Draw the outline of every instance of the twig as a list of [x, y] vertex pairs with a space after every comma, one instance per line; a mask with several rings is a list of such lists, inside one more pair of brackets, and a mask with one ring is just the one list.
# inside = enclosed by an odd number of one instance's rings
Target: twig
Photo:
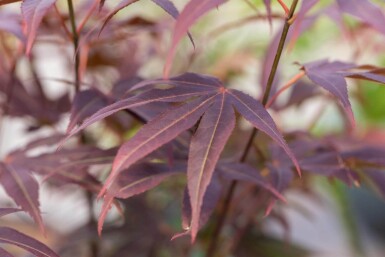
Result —
[[80, 60], [79, 55], [79, 48], [78, 50], [79, 42], [79, 37], [76, 26], [76, 20], [73, 5], [72, 0], [67, 0], [69, 12], [70, 19], [72, 32], [73, 36], [73, 40], [75, 59], [75, 88], [76, 92], [78, 92], [80, 88], [80, 84], [79, 67]]
[[[293, 0], [292, 4], [283, 29], [282, 32], [278, 47], [272, 67], [267, 84], [262, 103], [265, 106], [269, 98], [270, 93], [277, 70], [278, 66], [284, 47], [288, 32], [290, 27], [293, 22], [294, 13], [298, 3], [298, 0]], [[216, 251], [220, 233], [221, 233], [223, 226], [229, 210], [231, 201], [235, 191], [237, 185], [237, 181], [232, 181], [230, 186], [225, 197], [223, 205], [219, 216], [218, 221], [214, 229], [213, 236], [206, 253], [206, 257], [213, 257]], [[258, 134], [258, 130], [254, 128], [248, 141], [245, 149], [240, 159], [240, 162], [245, 162], [248, 154], [251, 148], [254, 137]]]
[[304, 73], [306, 72], [302, 71], [296, 75], [291, 79], [278, 91], [273, 95], [266, 105], [266, 108], [269, 108], [274, 102], [279, 95], [283, 92], [289, 88], [293, 85], [306, 74]]

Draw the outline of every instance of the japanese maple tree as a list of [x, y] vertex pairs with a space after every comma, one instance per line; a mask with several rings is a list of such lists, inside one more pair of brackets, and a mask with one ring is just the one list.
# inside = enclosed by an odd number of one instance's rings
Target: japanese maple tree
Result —
[[[382, 86], [385, 82], [385, 69], [375, 63], [361, 63], [359, 57], [364, 52], [374, 55], [384, 52], [385, 21], [384, 2], [368, 0], [263, 0], [239, 1], [252, 16], [234, 14], [230, 21], [220, 12], [231, 1], [217, 0], [189, 0], [182, 4], [168, 0], [126, 0], [116, 1], [94, 0], [0, 0], [0, 86], [2, 117], [22, 120], [32, 140], [22, 147], [6, 153], [0, 164], [0, 182], [7, 195], [13, 200], [14, 206], [0, 206], [0, 216], [24, 212], [32, 218], [46, 238], [53, 232], [47, 232], [39, 201], [39, 189], [44, 182], [54, 190], [73, 185], [86, 193], [91, 215], [88, 223], [55, 244], [47, 246], [36, 238], [10, 227], [0, 227], [0, 243], [13, 245], [39, 257], [70, 256], [194, 256], [195, 252], [208, 256], [274, 256], [262, 243], [258, 250], [252, 242], [265, 242], [267, 238], [260, 235], [260, 224], [269, 218], [275, 219], [287, 229], [287, 221], [277, 205], [287, 202], [285, 195], [287, 190], [295, 188], [309, 194], [313, 193], [311, 177], [320, 176], [352, 186], [367, 183], [385, 197], [385, 146], [362, 140], [356, 132], [363, 127], [355, 116], [353, 101], [366, 105], [362, 95], [368, 81]], [[230, 56], [228, 63], [218, 61], [219, 73], [208, 59], [210, 41], [216, 41], [219, 34], [238, 29], [249, 23], [258, 23], [269, 30], [272, 36], [261, 58], [246, 50], [247, 58], [258, 60], [259, 81], [252, 84], [262, 94], [252, 95], [245, 92], [231, 79], [242, 74], [244, 68], [224, 49], [219, 55]], [[356, 54], [348, 60], [298, 59], [292, 64], [280, 63], [297, 49], [303, 33], [312, 33], [312, 28], [325, 17], [341, 31], [342, 36], [334, 39], [345, 40]], [[339, 133], [315, 133], [313, 123], [306, 129], [289, 130], [280, 120], [286, 110], [295, 109], [321, 98], [326, 105], [336, 104], [345, 125]], [[46, 66], [36, 65], [51, 48], [59, 49], [57, 58], [66, 60], [68, 77], [59, 79], [50, 77]], [[207, 22], [212, 31], [203, 38], [195, 27], [207, 13], [218, 15], [224, 22], [222, 26]], [[278, 242], [287, 256], [307, 256], [309, 251], [297, 246], [285, 247], [286, 242]], [[380, 43], [373, 39], [363, 51], [357, 39], [362, 35], [380, 39]], [[16, 256], [5, 244], [0, 250], [0, 256]], [[65, 85], [61, 92], [47, 85], [47, 80]], [[114, 220], [106, 217], [115, 208], [119, 214]], [[316, 123], [323, 114], [323, 109], [312, 118]], [[353, 94], [347, 90], [350, 85], [357, 89]], [[158, 200], [157, 191], [164, 200], [151, 201], [151, 197]], [[99, 201], [103, 204], [99, 210], [94, 204]], [[94, 208], [100, 213], [97, 219], [93, 214]], [[183, 224], [172, 226], [176, 220]]]

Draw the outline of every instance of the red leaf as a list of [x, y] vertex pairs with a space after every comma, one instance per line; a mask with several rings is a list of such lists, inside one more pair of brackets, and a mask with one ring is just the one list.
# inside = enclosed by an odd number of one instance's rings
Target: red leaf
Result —
[[121, 100], [114, 103], [101, 109], [94, 114], [90, 117], [85, 120], [82, 125], [68, 134], [67, 139], [90, 125], [98, 121], [119, 111], [124, 109], [128, 109], [141, 106], [149, 103], [158, 102], [178, 102], [186, 100], [189, 98], [202, 94], [202, 90], [195, 88], [174, 88], [166, 90], [155, 89], [144, 92], [136, 96]]
[[39, 226], [41, 231], [45, 233], [44, 227], [39, 208], [39, 200], [38, 202], [39, 195], [38, 191], [39, 187], [38, 183], [30, 173], [26, 169], [22, 168], [12, 165], [6, 165], [0, 162], [0, 182], [8, 195], [14, 200], [17, 205], [21, 206], [22, 209], [31, 215], [31, 216]]
[[71, 110], [70, 122], [68, 126], [67, 131], [71, 131], [76, 125], [80, 123], [86, 118], [90, 116], [100, 109], [106, 106], [109, 100], [100, 92], [94, 89], [90, 89], [78, 92], [74, 98]]
[[169, 77], [172, 61], [174, 57], [177, 45], [181, 39], [187, 32], [189, 28], [196, 20], [207, 12], [225, 2], [227, 0], [190, 0], [184, 8], [178, 18], [175, 25], [171, 46], [167, 57], [166, 62], [164, 69], [164, 77], [167, 78]]
[[13, 208], [0, 208], [0, 217], [13, 213], [21, 211], [21, 209]]
[[24, 22], [26, 30], [27, 40], [26, 50], [27, 54], [29, 54], [36, 36], [37, 30], [43, 18], [50, 8], [54, 5], [57, 0], [23, 0], [21, 7]]
[[18, 231], [11, 228], [5, 227], [0, 227], [0, 242], [3, 243], [15, 245], [26, 250], [27, 251], [33, 254], [37, 257], [59, 257], [58, 255], [45, 245], [31, 237], [19, 232]]
[[225, 145], [235, 125], [235, 116], [234, 111], [229, 101], [227, 101], [228, 95], [224, 93], [217, 95], [212, 106], [206, 111], [201, 120], [198, 128], [191, 141], [188, 162], [188, 170], [187, 174], [188, 178], [188, 188], [190, 199], [192, 212], [191, 227], [191, 233], [192, 241], [194, 241], [199, 228], [200, 215], [203, 201], [207, 188], [210, 183], [216, 164]]
[[[220, 198], [222, 188], [216, 176], [214, 175], [209, 184], [204, 195], [200, 212], [199, 219], [199, 223], [198, 230], [206, 224], [215, 208]], [[186, 235], [192, 235], [191, 227], [191, 221], [192, 215], [191, 204], [189, 194], [187, 186], [184, 192], [182, 211], [182, 227], [185, 231], [181, 233], [177, 234], [172, 237], [172, 240]]]
[[350, 102], [348, 97], [347, 84], [345, 80], [344, 75], [337, 72], [353, 68], [356, 65], [346, 63], [338, 62], [329, 62], [325, 60], [320, 60], [322, 61], [318, 61], [306, 64], [303, 66], [307, 76], [311, 81], [327, 90], [333, 95], [341, 102], [350, 121], [353, 127], [355, 124], [354, 117]]
[[121, 146], [115, 159], [112, 170], [100, 194], [99, 195], [104, 194], [105, 190], [122, 170], [126, 169], [134, 163], [145, 156], [176, 137], [182, 132], [192, 127], [204, 112], [212, 103], [214, 96], [210, 96], [197, 99], [180, 107], [177, 107], [164, 114], [157, 117], [142, 127], [142, 129], [130, 140]]
[[284, 139], [278, 130], [273, 120], [262, 104], [250, 96], [234, 89], [228, 92], [232, 96], [231, 100], [234, 106], [241, 115], [252, 124], [255, 128], [259, 129], [268, 135], [280, 145], [291, 159], [295, 166], [299, 175], [301, 175], [300, 169], [298, 163], [294, 155], [290, 149], [287, 145]]
[[139, 163], [120, 173], [112, 185], [105, 198], [98, 222], [98, 233], [101, 234], [104, 221], [114, 198], [121, 198], [125, 199], [149, 190], [157, 186], [165, 179], [172, 175], [177, 174], [186, 170], [186, 165], [176, 165], [171, 167], [161, 163]]
[[254, 183], [269, 191], [276, 197], [286, 203], [286, 199], [281, 195], [279, 191], [272, 186], [271, 183], [260, 175], [259, 171], [255, 169], [249, 165], [244, 163], [220, 163], [218, 169], [226, 178], [233, 180], [246, 181], [244, 182]]

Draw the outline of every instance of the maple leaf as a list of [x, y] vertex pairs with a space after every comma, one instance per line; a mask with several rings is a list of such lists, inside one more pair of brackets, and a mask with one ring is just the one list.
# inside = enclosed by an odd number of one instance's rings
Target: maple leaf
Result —
[[[222, 188], [221, 184], [216, 176], [214, 175], [208, 186], [202, 202], [198, 224], [196, 229], [199, 229], [204, 226], [209, 219], [215, 208], [220, 198]], [[177, 234], [172, 237], [172, 240], [186, 235], [190, 235], [195, 232], [192, 231], [192, 226], [191, 222], [192, 218], [192, 208], [190, 200], [190, 195], [187, 186], [184, 191], [183, 201], [182, 208], [182, 227], [185, 231]]]
[[[5, 227], [0, 227], [0, 243], [11, 244], [17, 246], [29, 252], [38, 257], [60, 257], [57, 254], [45, 245], [37, 240], [11, 228]], [[5, 257], [8, 255], [0, 255]]]
[[10, 164], [0, 163], [0, 182], [8, 195], [14, 200], [17, 205], [21, 206], [21, 208], [31, 216], [39, 226], [41, 231], [45, 234], [45, 230], [39, 208], [38, 193], [39, 186], [37, 182], [31, 174], [26, 169], [19, 166], [14, 165]]
[[260, 175], [260, 171], [249, 165], [245, 163], [231, 163], [224, 162], [226, 163], [218, 163], [217, 171], [220, 172], [222, 176], [230, 180], [234, 180], [247, 182], [255, 184], [268, 191], [274, 196], [284, 202], [287, 202], [280, 192], [283, 190], [279, 187], [275, 187], [265, 178]]
[[179, 174], [187, 169], [185, 164], [176, 164], [172, 166], [162, 163], [143, 162], [134, 165], [128, 169], [120, 173], [105, 196], [101, 213], [100, 212], [98, 223], [98, 233], [101, 234], [104, 222], [107, 214], [113, 202], [114, 198], [118, 198], [125, 199], [147, 191], [157, 186], [167, 178], [173, 175]]
[[108, 99], [100, 92], [94, 89], [89, 89], [83, 91], [77, 92], [73, 101], [71, 111], [70, 122], [67, 129], [69, 131], [73, 129], [76, 125], [81, 122], [86, 118], [108, 104]]
[[353, 64], [348, 64], [340, 62], [333, 62], [331, 63], [326, 60], [322, 60], [303, 65], [306, 74], [311, 81], [327, 90], [339, 100], [343, 106], [353, 127], [355, 123], [354, 117], [351, 105], [349, 100], [347, 88], [347, 84], [345, 80], [344, 75], [338, 73], [337, 71], [346, 70], [356, 66]]
[[23, 0], [21, 6], [22, 13], [25, 29], [26, 34], [27, 36], [26, 53], [29, 54], [36, 36], [37, 30], [43, 18], [50, 8], [55, 4], [57, 0]]
[[[297, 161], [278, 130], [273, 120], [262, 104], [250, 96], [239, 91], [226, 89], [220, 81], [213, 77], [191, 73], [187, 73], [168, 80], [156, 80], [146, 83], [146, 85], [159, 84], [166, 84], [173, 87], [166, 89], [151, 89], [140, 94], [117, 102], [100, 110], [85, 120], [81, 126], [70, 133], [69, 136], [97, 121], [120, 110], [156, 101], [168, 101], [185, 102], [184, 104], [174, 107], [153, 119], [146, 124], [127, 142], [121, 146], [115, 158], [111, 172], [99, 196], [108, 192], [120, 173], [144, 157], [163, 145], [171, 141], [184, 131], [190, 128], [200, 120], [199, 125], [190, 143], [188, 167], [188, 187], [192, 209], [192, 237], [194, 241], [199, 225], [199, 217], [203, 199], [220, 155], [231, 133], [235, 123], [235, 117], [234, 108], [255, 127], [268, 135], [280, 145], [291, 159], [299, 172]], [[134, 88], [144, 87], [143, 83]], [[185, 101], [194, 97], [191, 101]]]
[[[359, 66], [351, 63], [340, 62], [338, 61], [330, 62], [327, 60], [321, 60], [302, 65], [302, 69], [306, 72], [307, 77], [314, 83], [324, 88], [337, 98], [341, 103], [353, 127], [355, 123], [354, 117], [348, 94], [347, 88], [346, 77], [360, 79], [368, 80], [385, 84], [385, 69], [372, 66], [363, 65]], [[356, 71], [353, 69], [359, 69]]]

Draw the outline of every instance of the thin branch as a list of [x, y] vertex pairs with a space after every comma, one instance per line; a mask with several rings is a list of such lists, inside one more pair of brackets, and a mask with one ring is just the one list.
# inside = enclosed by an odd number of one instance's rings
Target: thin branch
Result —
[[77, 28], [77, 32], [80, 33], [87, 22], [96, 8], [98, 4], [98, 1], [96, 0], [89, 9], [86, 15], [82, 21], [80, 23]]
[[68, 29], [65, 23], [65, 21], [62, 16], [62, 15], [59, 10], [56, 4], [55, 3], [54, 8], [55, 12], [57, 15], [60, 22], [61, 26], [63, 29], [65, 33], [65, 34], [69, 40], [72, 40], [72, 35], [70, 31]]
[[290, 15], [290, 11], [286, 4], [281, 0], [278, 0], [279, 3], [284, 10], [286, 15], [289, 16]]
[[67, 0], [69, 12], [70, 19], [72, 32], [73, 36], [73, 40], [75, 59], [75, 88], [76, 92], [78, 92], [80, 88], [80, 84], [79, 67], [80, 60], [78, 46], [79, 48], [79, 37], [76, 26], [76, 20], [73, 5], [72, 0]]
[[305, 73], [304, 71], [301, 71], [291, 79], [278, 91], [273, 95], [266, 105], [266, 108], [269, 108], [274, 102], [279, 95], [283, 92], [289, 88], [293, 85], [306, 74]]
[[[292, 4], [283, 29], [280, 39], [278, 47], [272, 67], [262, 102], [263, 105], [266, 106], [277, 70], [278, 66], [284, 47], [288, 32], [293, 21], [294, 13], [297, 6], [299, 0], [293, 0]], [[232, 181], [224, 200], [224, 203], [219, 213], [218, 221], [214, 229], [213, 236], [206, 253], [206, 257], [213, 257], [217, 249], [218, 242], [220, 234], [224, 225], [230, 206], [231, 202], [233, 196], [237, 185], [237, 181]], [[252, 143], [259, 130], [255, 129], [254, 128], [248, 141], [245, 149], [240, 159], [240, 162], [245, 162], [252, 145]]]

